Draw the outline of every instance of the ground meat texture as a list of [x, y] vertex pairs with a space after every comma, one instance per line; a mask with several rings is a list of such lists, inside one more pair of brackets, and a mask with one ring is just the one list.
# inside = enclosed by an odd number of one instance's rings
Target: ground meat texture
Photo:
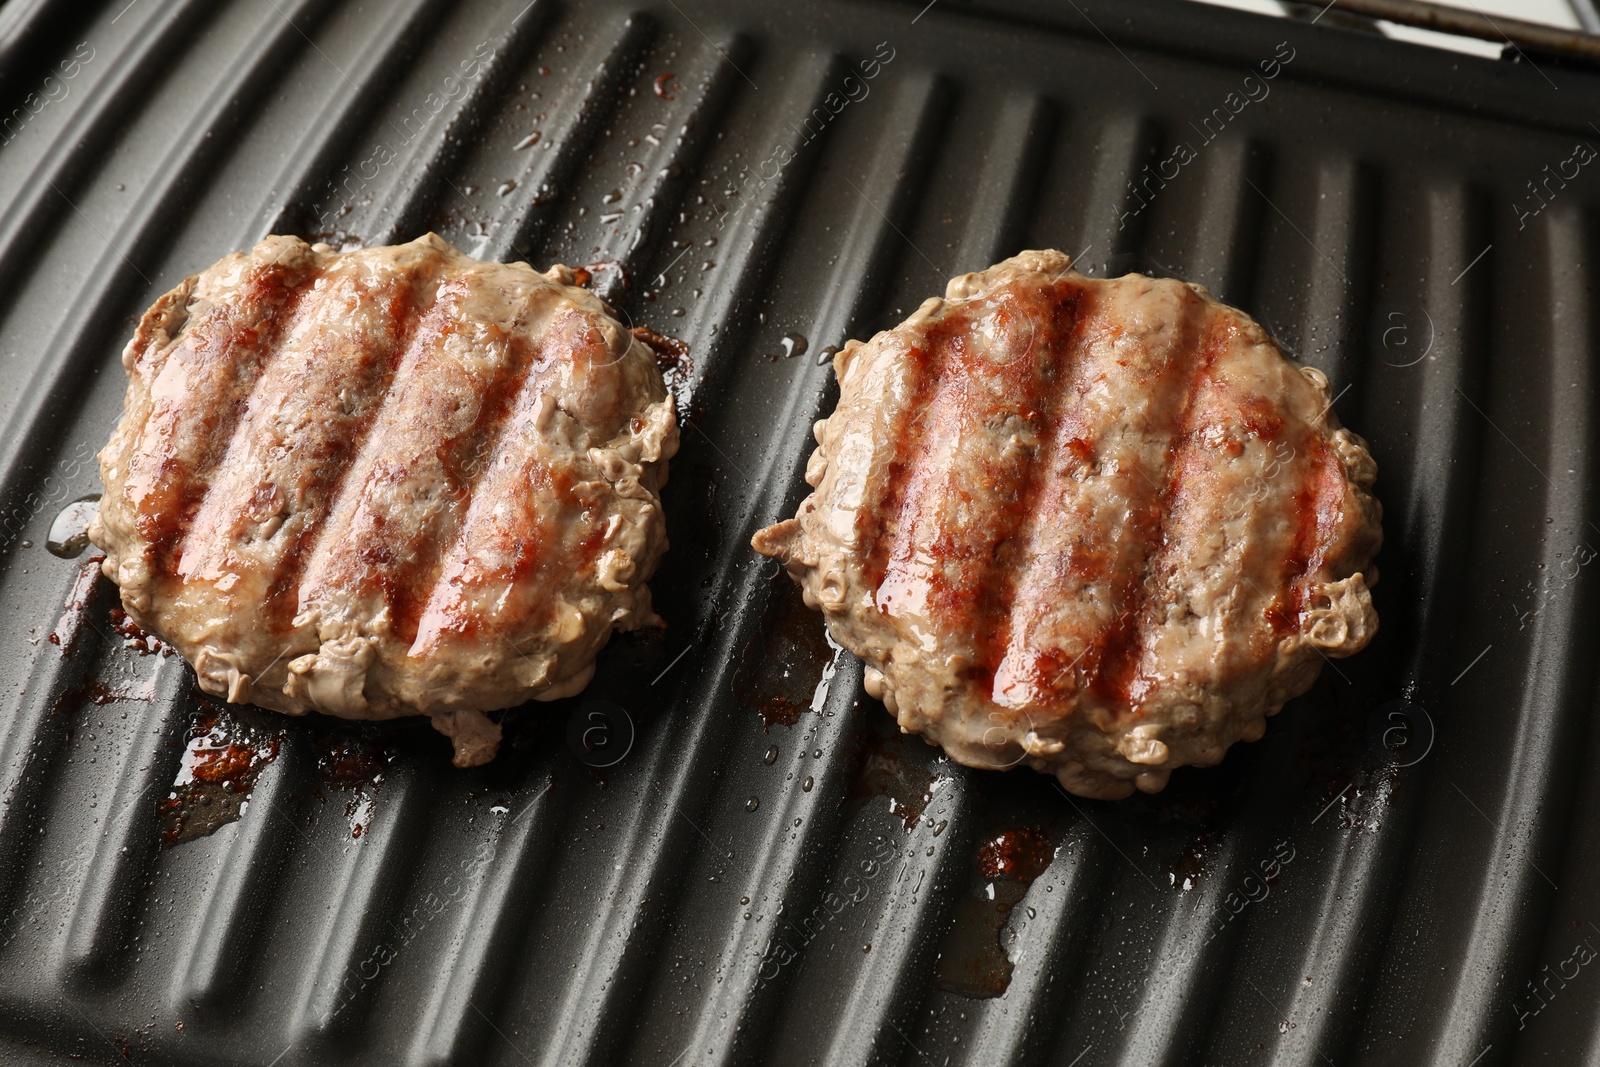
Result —
[[658, 622], [645, 584], [667, 547], [659, 495], [679, 434], [655, 356], [559, 265], [541, 275], [526, 264], [477, 263], [431, 233], [407, 244], [341, 253], [291, 237], [272, 237], [184, 281], [147, 311], [122, 357], [129, 379], [122, 419], [100, 458], [105, 495], [90, 533], [132, 619], [182, 652], [209, 693], [294, 714], [310, 710], [369, 720], [424, 713], [454, 741], [458, 766], [492, 759], [500, 730], [483, 712], [581, 691], [610, 632]]
[[1174, 767], [1216, 764], [1235, 741], [1260, 738], [1266, 718], [1312, 685], [1325, 658], [1349, 656], [1368, 644], [1378, 625], [1369, 592], [1381, 536], [1381, 507], [1370, 491], [1377, 471], [1362, 439], [1337, 425], [1325, 375], [1287, 359], [1258, 324], [1195, 285], [1138, 275], [1096, 280], [1074, 271], [1058, 251], [1035, 251], [956, 279], [897, 328], [845, 346], [834, 358], [841, 396], [833, 415], [819, 423], [805, 479], [814, 488], [795, 516], [755, 534], [755, 550], [783, 561], [838, 642], [865, 661], [867, 690], [913, 731], [974, 768], [1032, 766], [1078, 795], [1108, 799], [1163, 789]]

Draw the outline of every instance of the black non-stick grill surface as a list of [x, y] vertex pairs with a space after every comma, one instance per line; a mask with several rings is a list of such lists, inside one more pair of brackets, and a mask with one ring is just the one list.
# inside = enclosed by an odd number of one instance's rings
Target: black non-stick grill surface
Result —
[[[0, 634], [0, 1042], [5, 1063], [320, 1064], [327, 1063], [1475, 1064], [1600, 1062], [1600, 782], [1595, 763], [1595, 301], [1600, 80], [1548, 60], [1491, 63], [1352, 32], [1171, 2], [753, 4], [118, 0], [75, 16], [54, 0], [1, 8], [0, 341]], [[827, 349], [893, 324], [953, 276], [1031, 246], [1066, 249], [1096, 274], [1137, 268], [1192, 279], [1253, 314], [1332, 381], [1339, 417], [1371, 441], [1386, 516], [1377, 638], [1215, 769], [1179, 771], [1164, 794], [1107, 804], [1067, 797], [1042, 775], [970, 772], [897, 728], [748, 535], [796, 506], [811, 425], [835, 399]], [[117, 356], [141, 309], [181, 278], [273, 231], [355, 245], [408, 239], [431, 227], [473, 255], [579, 265], [624, 314], [690, 346], [673, 375], [685, 432], [665, 496], [673, 548], [653, 584], [666, 631], [614, 639], [586, 697], [511, 713], [500, 760], [462, 773], [426, 724], [368, 728], [219, 707], [198, 697], [190, 670], [117, 625], [114, 587], [44, 546], [58, 512], [99, 487], [93, 456], [115, 425], [125, 380]], [[256, 760], [223, 788], [183, 784], [203, 736], [230, 738]]]

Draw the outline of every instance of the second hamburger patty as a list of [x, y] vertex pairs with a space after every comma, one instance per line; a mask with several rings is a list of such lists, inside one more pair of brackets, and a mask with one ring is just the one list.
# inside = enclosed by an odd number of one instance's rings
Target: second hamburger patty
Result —
[[815, 488], [793, 518], [758, 532], [752, 545], [785, 563], [838, 642], [866, 661], [867, 687], [900, 721], [969, 766], [999, 768], [1025, 762], [1079, 795], [1108, 798], [1161, 789], [1177, 766], [1216, 763], [1234, 741], [1261, 737], [1267, 716], [1312, 685], [1325, 656], [1348, 656], [1368, 643], [1378, 624], [1368, 590], [1381, 537], [1374, 464], [1361, 438], [1337, 426], [1323, 374], [1287, 360], [1256, 323], [1193, 285], [1135, 275], [1104, 281], [1070, 271], [1067, 256], [1029, 251], [982, 272], [957, 278], [896, 329], [845, 346], [834, 359], [842, 393], [833, 416], [819, 423], [805, 480]]

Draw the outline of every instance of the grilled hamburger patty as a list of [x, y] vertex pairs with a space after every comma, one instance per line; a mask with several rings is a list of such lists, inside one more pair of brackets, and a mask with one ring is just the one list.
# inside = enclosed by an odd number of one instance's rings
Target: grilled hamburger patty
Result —
[[230, 255], [157, 300], [122, 354], [129, 381], [121, 422], [100, 457], [105, 494], [90, 533], [131, 617], [179, 649], [209, 693], [294, 714], [314, 710], [354, 719], [424, 714], [453, 741], [457, 766], [492, 759], [501, 731], [482, 712], [580, 691], [611, 631], [657, 622], [645, 584], [667, 546], [658, 494], [678, 440], [673, 408], [651, 349], [633, 337], [560, 265], [541, 275], [525, 264], [479, 263], [431, 233], [408, 244], [340, 253], [290, 237], [268, 237], [248, 253]]
[[1324, 374], [1289, 361], [1250, 317], [1217, 302], [1200, 286], [1134, 275], [1108, 280], [1083, 277], [1056, 251], [1033, 251], [954, 281], [897, 328], [845, 346], [834, 358], [841, 396], [832, 416], [819, 422], [805, 480], [815, 489], [792, 518], [757, 532], [753, 547], [784, 562], [837, 641], [866, 662], [866, 689], [913, 731], [969, 766], [998, 769], [1025, 762], [1079, 795], [1109, 799], [1163, 788], [1174, 767], [1217, 763], [1234, 741], [1259, 739], [1267, 716], [1314, 683], [1324, 657], [1348, 656], [1368, 644], [1378, 624], [1368, 590], [1381, 537], [1374, 464], [1361, 438], [1337, 426]]

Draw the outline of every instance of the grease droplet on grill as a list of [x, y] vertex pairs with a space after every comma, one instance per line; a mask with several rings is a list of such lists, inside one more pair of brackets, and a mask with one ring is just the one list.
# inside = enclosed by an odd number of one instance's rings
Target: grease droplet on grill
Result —
[[100, 495], [95, 494], [79, 498], [66, 505], [53, 521], [47, 536], [45, 546], [49, 552], [61, 558], [75, 558], [89, 546], [88, 528], [98, 511]]

